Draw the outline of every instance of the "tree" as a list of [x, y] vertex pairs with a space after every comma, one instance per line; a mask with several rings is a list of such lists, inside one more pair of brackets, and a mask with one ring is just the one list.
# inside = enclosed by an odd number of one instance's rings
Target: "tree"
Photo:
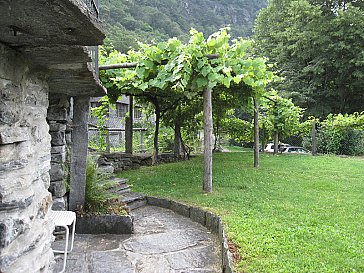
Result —
[[261, 105], [260, 109], [261, 113], [261, 123], [265, 130], [270, 136], [274, 141], [274, 152], [277, 153], [278, 151], [278, 143], [280, 138], [287, 137], [299, 132], [300, 128], [300, 123], [303, 113], [303, 109], [299, 107], [294, 105], [291, 99], [281, 98], [283, 97], [278, 96], [276, 92], [272, 92], [266, 96], [261, 99]]
[[276, 63], [279, 75], [284, 79], [280, 82], [273, 85], [282, 95], [291, 97], [296, 104], [307, 109], [307, 115], [325, 116], [329, 113], [350, 113], [361, 110], [364, 102], [364, 96], [361, 89], [364, 84], [364, 73], [363, 50], [364, 34], [363, 30], [364, 22], [364, 6], [362, 1], [352, 0], [345, 1], [325, 0], [271, 0], [268, 7], [260, 12], [255, 27], [255, 39], [258, 45], [259, 53], [269, 58], [271, 62]]
[[123, 61], [134, 62], [134, 65], [118, 65], [118, 67], [128, 67], [133, 69], [110, 70], [100, 73], [102, 81], [109, 90], [108, 95], [115, 100], [122, 94], [133, 95], [146, 100], [154, 105], [156, 114], [155, 155], [158, 155], [158, 135], [159, 121], [162, 113], [175, 110], [184, 98], [204, 97], [205, 161], [205, 168], [203, 189], [207, 192], [212, 191], [212, 148], [211, 144], [212, 122], [212, 91], [221, 89], [230, 90], [251, 90], [251, 96], [258, 97], [264, 94], [266, 84], [272, 80], [274, 74], [267, 70], [264, 58], [257, 58], [251, 54], [252, 42], [241, 39], [230, 41], [230, 36], [227, 29], [222, 29], [206, 39], [202, 33], [192, 29], [190, 39], [187, 44], [183, 44], [177, 39], [173, 39], [154, 45], [140, 44], [140, 51], [129, 51], [128, 55], [113, 53], [101, 59], [102, 63], [115, 61], [115, 59]]

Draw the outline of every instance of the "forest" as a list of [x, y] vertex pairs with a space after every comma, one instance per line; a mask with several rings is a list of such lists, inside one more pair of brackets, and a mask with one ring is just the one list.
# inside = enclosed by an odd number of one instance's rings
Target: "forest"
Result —
[[[264, 3], [257, 1], [228, 1], [223, 4], [212, 1], [201, 1], [197, 3], [170, 1], [109, 1], [101, 2], [103, 16], [109, 29], [107, 41], [104, 48], [109, 52], [108, 43], [112, 43], [119, 52], [124, 53], [130, 48], [143, 49], [139, 54], [145, 55], [151, 41], [159, 48], [157, 52], [165, 50], [164, 46], [157, 44], [173, 36], [184, 44], [188, 39], [188, 32], [192, 26], [206, 37], [215, 29], [232, 22], [229, 33], [230, 45], [237, 36], [250, 36], [244, 38], [252, 43], [252, 50], [246, 54], [253, 58], [260, 57], [265, 59], [269, 69], [277, 76], [265, 89], [265, 95], [260, 94], [260, 107], [262, 139], [271, 140], [274, 135], [279, 135], [280, 142], [291, 135], [300, 134], [299, 145], [304, 145], [302, 138], [303, 130], [307, 132], [307, 126], [298, 124], [307, 121], [309, 125], [315, 120], [321, 131], [319, 135], [319, 151], [324, 153], [349, 154], [363, 154], [362, 133], [356, 126], [362, 126], [364, 95], [362, 91], [364, 84], [364, 64], [363, 59], [364, 27], [363, 2], [357, 0], [345, 1], [323, 0], [270, 0], [268, 6], [264, 8]], [[221, 130], [229, 133], [231, 138], [240, 143], [252, 141], [251, 120], [252, 115], [251, 106], [243, 107], [244, 102], [237, 105], [229, 103], [230, 110], [215, 111], [214, 129], [216, 134]], [[221, 72], [226, 76], [232, 68], [227, 67]], [[329, 130], [331, 122], [342, 124]], [[191, 53], [181, 49], [182, 53], [189, 57]], [[215, 91], [214, 98], [224, 96]], [[228, 75], [229, 82], [237, 75]], [[155, 55], [148, 57], [158, 63]], [[215, 102], [215, 108], [223, 104]], [[137, 44], [137, 40], [148, 44]], [[243, 76], [247, 82], [247, 76], [242, 72]], [[348, 115], [342, 120], [342, 114]], [[247, 12], [251, 16], [243, 16]], [[226, 85], [225, 79], [221, 84]], [[172, 51], [177, 50], [174, 45]], [[306, 147], [311, 148], [309, 142]], [[154, 76], [146, 81], [153, 80]]]
[[169, 0], [122, 0], [100, 0], [101, 19], [103, 20], [107, 33], [107, 37], [106, 44], [111, 42], [119, 51], [126, 52], [131, 47], [136, 49], [138, 41], [146, 43], [155, 42], [160, 42], [172, 37], [176, 37], [184, 41], [189, 38], [189, 31], [192, 27], [208, 36], [222, 27], [231, 26], [233, 37], [246, 37], [252, 35], [252, 29], [255, 18], [258, 11], [267, 5], [267, 0], [228, 0], [224, 1], [214, 0], [205, 0], [195, 1], [187, 0], [183, 1]]

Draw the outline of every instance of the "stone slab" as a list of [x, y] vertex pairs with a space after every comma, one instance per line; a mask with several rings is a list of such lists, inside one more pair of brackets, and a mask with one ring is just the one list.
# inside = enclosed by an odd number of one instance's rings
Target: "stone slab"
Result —
[[133, 233], [133, 220], [131, 216], [109, 215], [96, 215], [94, 216], [90, 216], [78, 217], [76, 223], [76, 232], [82, 234], [129, 234]]
[[112, 273], [126, 273], [130, 272], [147, 273], [198, 273], [222, 273], [220, 244], [216, 235], [211, 233], [203, 226], [194, 222], [190, 219], [177, 214], [170, 210], [152, 206], [147, 206], [133, 211], [135, 228], [135, 233], [131, 235], [112, 235], [108, 234], [98, 235], [90, 235], [76, 234], [76, 238], [74, 251], [69, 254], [66, 273], [76, 272], [87, 273], [103, 272]]
[[205, 216], [206, 212], [203, 210], [199, 208], [195, 207], [191, 207], [190, 210], [190, 216], [191, 220], [201, 224], [205, 226]]
[[171, 205], [170, 209], [179, 214], [186, 217], [190, 217], [190, 206], [188, 206], [184, 204], [174, 201], [171, 201]]
[[218, 234], [219, 230], [219, 226], [220, 218], [212, 213], [210, 212], [206, 212], [206, 216], [205, 221], [206, 219], [205, 225], [210, 231], [215, 233]]
[[170, 209], [171, 205], [171, 201], [166, 199], [155, 197], [148, 196], [147, 198], [147, 202], [149, 205], [156, 206], [168, 209]]

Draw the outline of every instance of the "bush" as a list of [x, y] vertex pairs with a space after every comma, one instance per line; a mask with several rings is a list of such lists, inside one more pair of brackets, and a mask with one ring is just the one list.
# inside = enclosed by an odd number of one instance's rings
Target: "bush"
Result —
[[330, 128], [326, 127], [318, 131], [317, 138], [317, 148], [319, 153], [331, 154], [342, 155], [364, 155], [364, 136], [363, 131], [358, 130], [350, 128]]
[[87, 162], [86, 177], [86, 184], [85, 207], [82, 213], [101, 214], [125, 214], [125, 205], [119, 202], [116, 195], [109, 192], [109, 189], [117, 185], [118, 183], [109, 180], [110, 175], [106, 175], [99, 172], [96, 163], [92, 158], [88, 158]]

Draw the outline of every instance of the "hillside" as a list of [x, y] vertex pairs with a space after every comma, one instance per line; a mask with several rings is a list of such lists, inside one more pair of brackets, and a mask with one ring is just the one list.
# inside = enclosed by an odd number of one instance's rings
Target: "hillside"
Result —
[[253, 23], [258, 10], [266, 6], [268, 0], [186, 0], [182, 1], [174, 0], [100, 0], [101, 17], [104, 22], [107, 33], [107, 41], [111, 41], [114, 46], [121, 51], [125, 52], [130, 47], [137, 47], [137, 41], [147, 42], [164, 40], [170, 37], [178, 37], [185, 40], [191, 27], [203, 32], [208, 35], [225, 26], [230, 25], [232, 29], [232, 33], [234, 37], [245, 37], [251, 35]]

